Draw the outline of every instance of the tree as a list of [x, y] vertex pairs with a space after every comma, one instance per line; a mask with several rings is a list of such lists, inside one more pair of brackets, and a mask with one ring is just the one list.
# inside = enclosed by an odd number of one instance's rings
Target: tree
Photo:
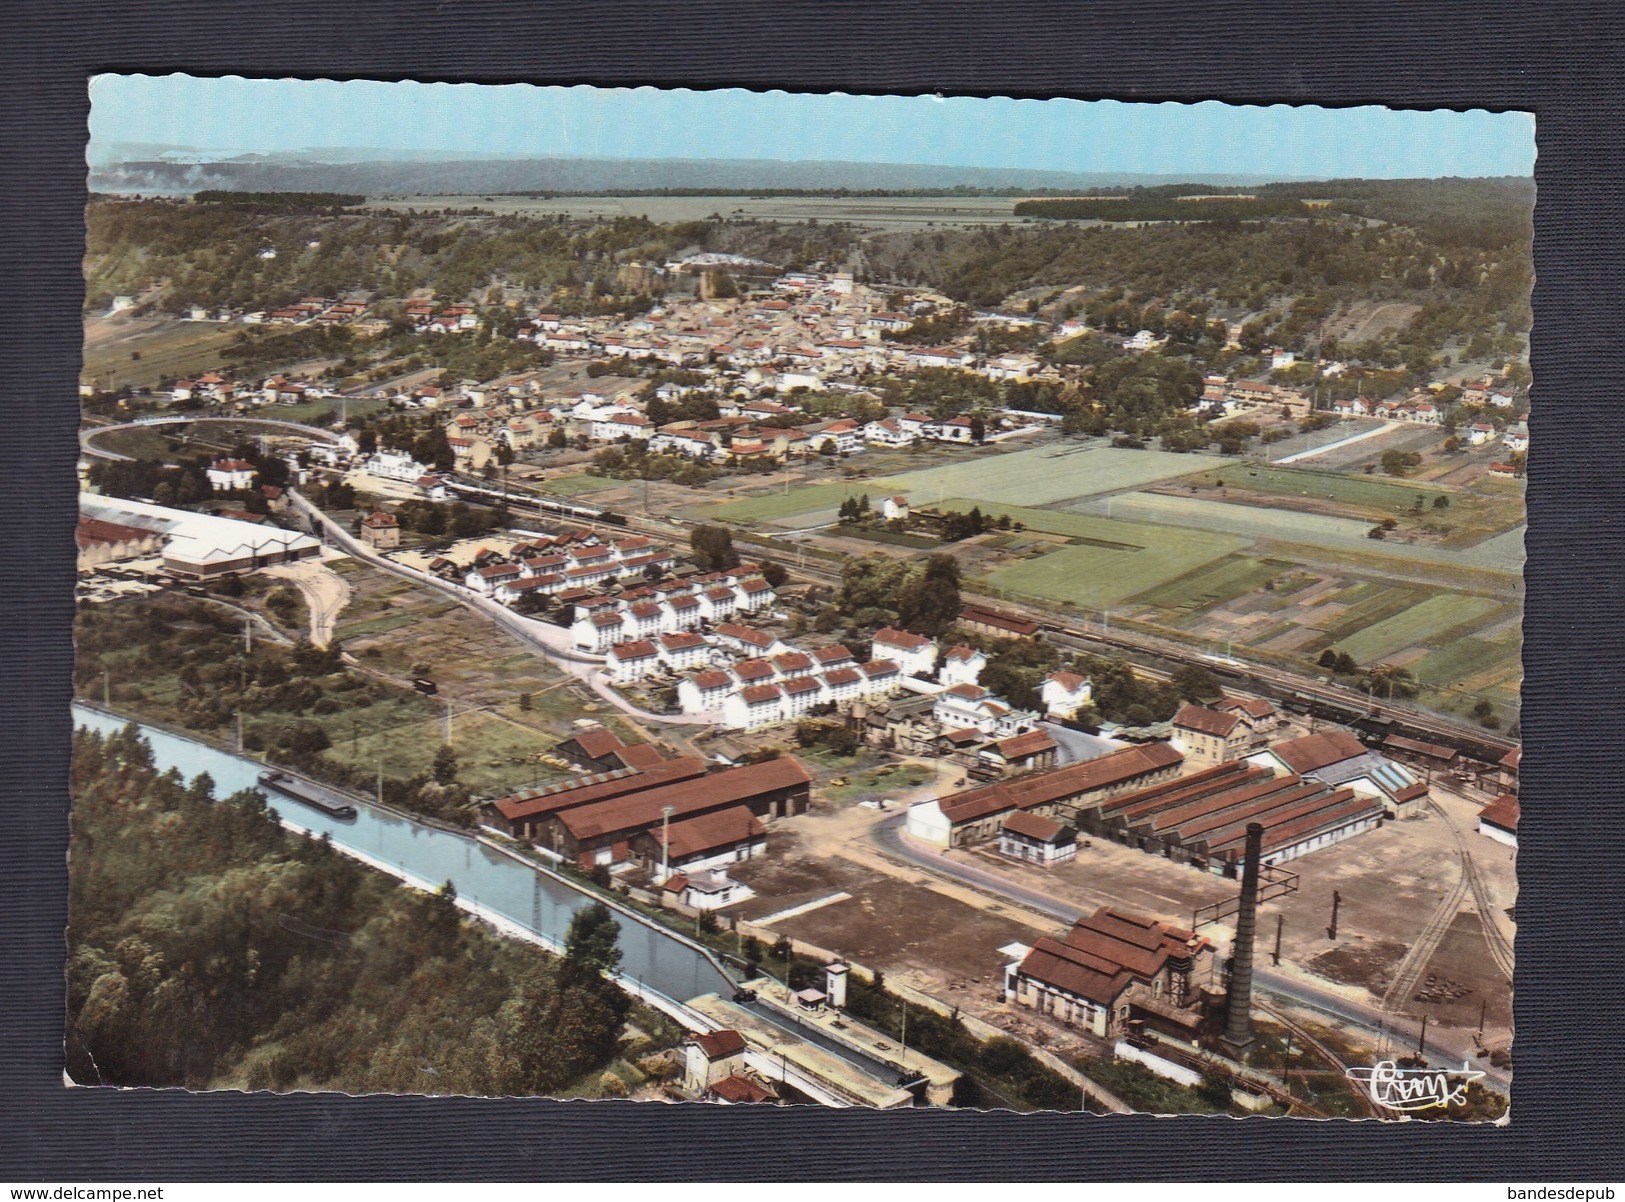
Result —
[[1172, 675], [1172, 681], [1182, 699], [1189, 701], [1216, 699], [1222, 695], [1222, 689], [1212, 673], [1200, 665], [1188, 664], [1175, 669]]
[[619, 926], [608, 907], [601, 903], [595, 903], [574, 914], [566, 935], [564, 962], [569, 975], [578, 978], [612, 972], [619, 967], [622, 956], [618, 943]]
[[1360, 681], [1360, 688], [1371, 696], [1385, 699], [1414, 697], [1419, 689], [1408, 669], [1379, 663], [1367, 669]]
[[945, 634], [957, 621], [962, 608], [960, 593], [960, 574], [958, 562], [951, 554], [935, 554], [927, 559], [919, 576], [906, 584], [897, 600], [898, 620], [903, 627], [916, 633], [934, 637]]
[[702, 525], [694, 527], [690, 537], [690, 545], [697, 562], [705, 571], [718, 571], [738, 566], [740, 559], [734, 548], [731, 531], [725, 527], [713, 525]]
[[788, 570], [782, 565], [773, 560], [763, 559], [759, 565], [761, 577], [772, 587], [776, 589], [781, 588], [789, 579]]
[[1434, 498], [1432, 505], [1435, 510], [1443, 510], [1448, 508], [1450, 504], [1450, 500], [1447, 494], [1440, 494]]
[[433, 759], [432, 776], [436, 783], [445, 786], [453, 784], [457, 777], [459, 764], [456, 749], [449, 743], [445, 743], [437, 750]]

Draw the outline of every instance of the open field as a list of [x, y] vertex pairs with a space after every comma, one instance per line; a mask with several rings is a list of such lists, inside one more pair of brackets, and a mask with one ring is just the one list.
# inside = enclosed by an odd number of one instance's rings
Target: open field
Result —
[[[1244, 539], [1054, 511], [992, 505], [988, 510], [1070, 538], [1072, 545], [996, 570], [989, 578], [995, 585], [1021, 593], [1085, 607], [1109, 606], [1182, 576], [1242, 548]], [[965, 502], [955, 501], [953, 508], [967, 507]]]
[[534, 482], [534, 487], [542, 492], [557, 496], [571, 497], [618, 488], [633, 486], [637, 483], [581, 473], [568, 475], [557, 475]]
[[1453, 491], [1426, 484], [1415, 484], [1384, 477], [1342, 474], [1287, 467], [1234, 463], [1212, 473], [1205, 473], [1191, 483], [1219, 483], [1231, 488], [1288, 496], [1324, 497], [1352, 507], [1386, 515], [1409, 510], [1420, 495], [1429, 506], [1438, 495], [1454, 496]]
[[105, 390], [115, 390], [123, 386], [151, 388], [163, 377], [184, 377], [222, 366], [221, 351], [235, 339], [238, 331], [212, 323], [172, 321], [139, 332], [121, 333], [86, 347], [82, 378]]
[[1376, 521], [1391, 517], [1399, 521], [1401, 531], [1427, 525], [1447, 532], [1441, 544], [1448, 548], [1464, 547], [1519, 527], [1524, 517], [1522, 489], [1515, 483], [1481, 479], [1470, 488], [1453, 488], [1429, 482], [1236, 462], [1216, 471], [1184, 478], [1176, 487], [1217, 492], [1216, 499]]
[[537, 197], [470, 194], [449, 196], [431, 195], [373, 199], [369, 207], [393, 210], [455, 208], [475, 208], [495, 213], [609, 219], [636, 215], [661, 224], [700, 221], [714, 215], [745, 218], [758, 221], [852, 223], [884, 230], [907, 230], [929, 225], [1015, 224], [1013, 197], [862, 197], [639, 196]]
[[[1136, 521], [1162, 523], [1188, 529], [1206, 529], [1256, 539], [1313, 546], [1324, 549], [1402, 561], [1515, 573], [1522, 568], [1521, 531], [1508, 532], [1517, 537], [1492, 539], [1474, 546], [1457, 549], [1431, 544], [1410, 544], [1390, 540], [1379, 542], [1368, 537], [1370, 525], [1362, 520], [1257, 507], [1199, 498], [1146, 493], [1137, 493], [1111, 498], [1111, 514]], [[1068, 507], [1081, 512], [1104, 512], [1106, 504], [1098, 499]]]
[[1336, 649], [1345, 652], [1361, 665], [1377, 663], [1385, 656], [1416, 644], [1426, 643], [1454, 628], [1468, 625], [1499, 606], [1495, 601], [1481, 597], [1441, 594], [1429, 598], [1403, 612], [1364, 628], [1354, 635], [1336, 644]]
[[801, 515], [832, 518], [841, 501], [850, 496], [906, 494], [915, 507], [935, 506], [942, 498], [966, 498], [973, 502], [1034, 506], [1119, 491], [1201, 470], [1207, 463], [1201, 458], [1170, 453], [1060, 444], [979, 457], [895, 475], [801, 487], [728, 502], [704, 511], [707, 518], [737, 522], [770, 521]]
[[1251, 558], [1237, 555], [1207, 564], [1165, 582], [1133, 598], [1135, 603], [1188, 613], [1228, 601], [1252, 592], [1290, 572], [1292, 565], [1280, 560]]
[[[473, 712], [453, 717], [453, 745], [458, 754], [458, 780], [478, 792], [502, 791], [562, 774], [539, 762], [537, 756], [550, 752], [555, 739], [492, 714]], [[330, 758], [364, 770], [383, 759], [391, 775], [408, 776], [429, 772], [444, 740], [443, 717], [432, 714], [414, 723], [405, 723], [351, 739], [344, 715], [329, 724], [333, 745], [328, 752]]]

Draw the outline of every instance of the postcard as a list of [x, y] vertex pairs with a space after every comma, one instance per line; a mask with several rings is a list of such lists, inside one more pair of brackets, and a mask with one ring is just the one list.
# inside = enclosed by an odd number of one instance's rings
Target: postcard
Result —
[[1528, 114], [111, 75], [93, 79], [85, 273], [66, 1072], [77, 1086], [619, 1099], [715, 1104], [1506, 1122], [1510, 1098], [1534, 141]]

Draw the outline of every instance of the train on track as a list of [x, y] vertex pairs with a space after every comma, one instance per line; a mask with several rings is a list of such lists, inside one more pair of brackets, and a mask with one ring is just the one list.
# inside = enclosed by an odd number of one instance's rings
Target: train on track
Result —
[[624, 527], [630, 525], [627, 516], [594, 506], [582, 505], [534, 494], [487, 488], [458, 481], [447, 482], [447, 490], [458, 498], [472, 503], [490, 506], [503, 505], [509, 509]]

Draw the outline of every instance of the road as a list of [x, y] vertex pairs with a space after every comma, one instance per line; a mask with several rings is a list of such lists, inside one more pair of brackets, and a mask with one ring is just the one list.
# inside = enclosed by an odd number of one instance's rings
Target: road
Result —
[[[952, 880], [1053, 918], [1068, 926], [1080, 916], [1076, 908], [1015, 884], [976, 867], [943, 857], [939, 850], [914, 842], [903, 830], [906, 812], [884, 820], [870, 827], [870, 839], [882, 853], [937, 876]], [[1371, 1038], [1377, 1050], [1401, 1055], [1417, 1046], [1419, 1025], [1384, 1013], [1379, 1006], [1360, 1003], [1300, 981], [1255, 966], [1255, 989], [1355, 1027]], [[1431, 1063], [1442, 1066], [1473, 1061], [1477, 1056], [1470, 1034], [1457, 1035], [1435, 1027], [1426, 1042], [1425, 1053]], [[1483, 1060], [1473, 1066], [1485, 1073], [1484, 1082], [1489, 1087], [1505, 1094], [1510, 1091], [1510, 1073]]]
[[1057, 744], [1056, 765], [1060, 766], [1093, 759], [1124, 746], [1121, 742], [1069, 728], [1055, 722], [1046, 721], [1039, 724]]
[[580, 680], [613, 707], [640, 722], [669, 726], [711, 726], [714, 720], [707, 716], [658, 714], [635, 707], [612, 688], [602, 674], [603, 658], [581, 655], [570, 646], [568, 630], [518, 614], [499, 603], [476, 592], [393, 561], [358, 540], [291, 488], [287, 494], [296, 509], [325, 533], [326, 539], [347, 553], [392, 574], [442, 592], [507, 631], [562, 670]]
[[239, 426], [249, 424], [275, 427], [316, 440], [338, 445], [344, 441], [345, 436], [333, 431], [278, 419], [247, 416], [212, 416], [176, 414], [142, 419], [135, 421], [80, 429], [79, 440], [82, 453], [103, 459], [129, 461], [131, 456], [98, 448], [94, 444], [94, 440], [104, 435], [120, 431], [147, 427], [180, 424], [217, 424]]

